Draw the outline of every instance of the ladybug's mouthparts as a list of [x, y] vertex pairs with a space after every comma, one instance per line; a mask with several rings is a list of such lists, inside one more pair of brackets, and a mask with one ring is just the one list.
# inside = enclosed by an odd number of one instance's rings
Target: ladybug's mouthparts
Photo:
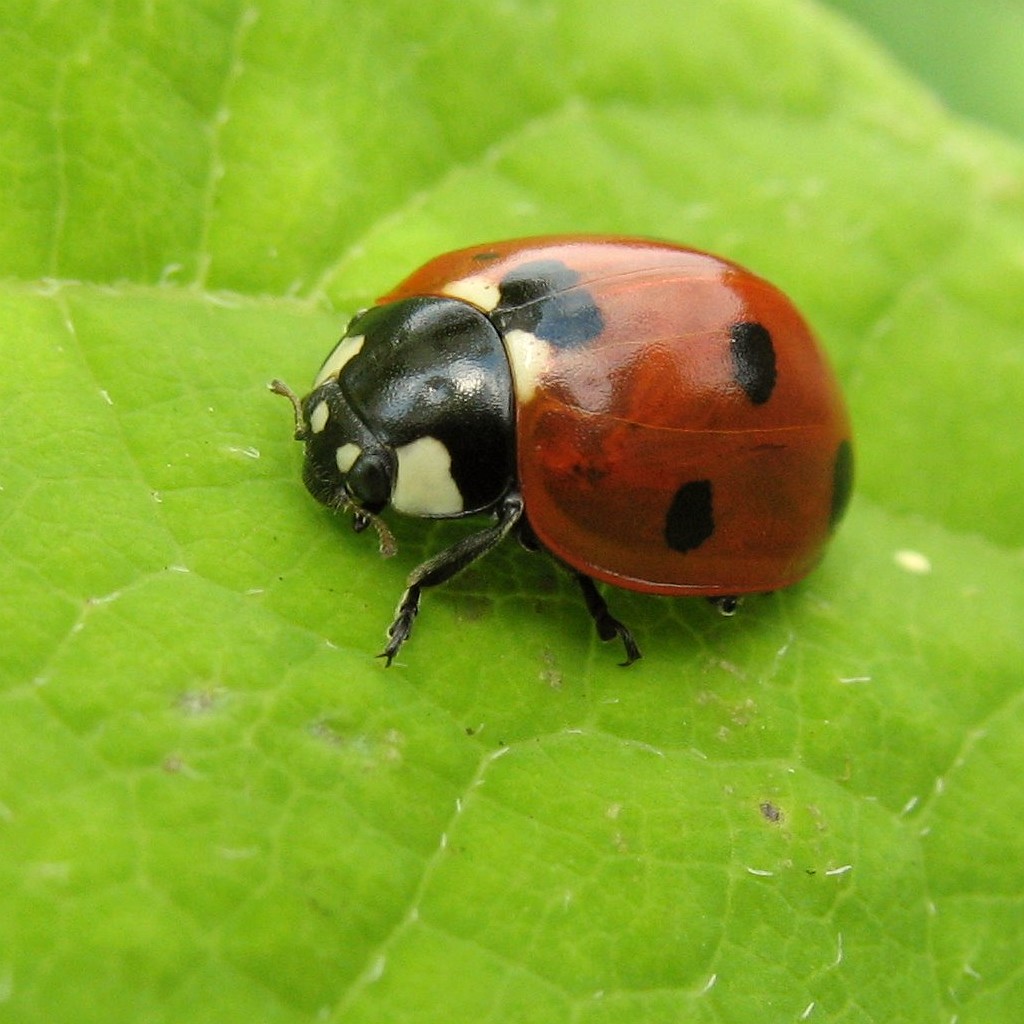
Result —
[[378, 535], [379, 552], [382, 557], [387, 558], [393, 557], [397, 552], [397, 544], [392, 533], [380, 517], [357, 506], [351, 500], [341, 503], [341, 509], [352, 509], [354, 516], [353, 528], [356, 533], [362, 532], [372, 525]]

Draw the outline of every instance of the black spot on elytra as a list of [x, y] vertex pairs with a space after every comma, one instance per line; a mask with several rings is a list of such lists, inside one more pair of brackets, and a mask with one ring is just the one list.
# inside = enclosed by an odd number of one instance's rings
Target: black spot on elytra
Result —
[[771, 397], [776, 381], [776, 358], [772, 339], [768, 330], [759, 322], [747, 321], [734, 324], [730, 331], [731, 338], [730, 349], [734, 379], [754, 405], [761, 405]]
[[712, 485], [710, 480], [697, 480], [685, 483], [677, 490], [667, 513], [665, 523], [665, 541], [671, 549], [684, 553], [700, 546], [714, 533], [714, 523], [712, 501]]
[[604, 319], [590, 292], [578, 285], [580, 275], [565, 264], [555, 260], [540, 260], [525, 264], [509, 272], [499, 284], [499, 301], [490, 317], [502, 333], [512, 330], [523, 330], [559, 347], [573, 347], [582, 345], [599, 335], [604, 328]]
[[837, 449], [833, 471], [833, 486], [829, 522], [833, 529], [839, 522], [845, 513], [852, 491], [854, 462], [851, 441], [843, 440]]

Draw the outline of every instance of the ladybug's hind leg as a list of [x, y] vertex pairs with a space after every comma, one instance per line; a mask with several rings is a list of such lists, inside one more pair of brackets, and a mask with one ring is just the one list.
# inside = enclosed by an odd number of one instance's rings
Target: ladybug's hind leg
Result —
[[582, 592], [587, 609], [593, 620], [601, 641], [609, 641], [618, 636], [623, 642], [626, 653], [626, 661], [620, 664], [625, 667], [640, 659], [642, 654], [629, 628], [611, 614], [605, 600], [590, 577], [578, 572], [572, 572]]
[[721, 615], [729, 617], [735, 614], [742, 600], [741, 596], [729, 595], [709, 597], [708, 602], [714, 606]]
[[493, 549], [506, 537], [521, 517], [523, 506], [521, 497], [517, 494], [509, 494], [498, 508], [498, 520], [495, 525], [466, 537], [420, 565], [411, 573], [388, 632], [388, 643], [379, 656], [386, 659], [386, 664], [390, 666], [402, 645], [409, 637], [419, 609], [421, 591], [445, 582]]

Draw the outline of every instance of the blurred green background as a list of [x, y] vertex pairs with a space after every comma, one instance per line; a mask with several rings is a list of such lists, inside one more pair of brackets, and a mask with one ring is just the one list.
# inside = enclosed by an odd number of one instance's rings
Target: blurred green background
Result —
[[1020, 138], [1024, 137], [1024, 35], [1024, 4], [1019, 0], [912, 0], [895, 3], [890, 0], [830, 0], [828, 5], [857, 21], [904, 65], [934, 89], [954, 111]]

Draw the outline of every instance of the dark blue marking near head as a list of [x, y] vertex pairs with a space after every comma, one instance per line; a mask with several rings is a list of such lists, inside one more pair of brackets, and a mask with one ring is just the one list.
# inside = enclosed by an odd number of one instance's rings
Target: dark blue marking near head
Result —
[[523, 265], [509, 272], [499, 284], [499, 301], [490, 317], [502, 333], [512, 330], [523, 330], [558, 347], [570, 348], [584, 345], [604, 331], [604, 319], [590, 292], [578, 285], [580, 275], [565, 264], [555, 260], [537, 260]]
[[769, 332], [761, 323], [750, 321], [733, 324], [730, 330], [731, 341], [730, 350], [734, 378], [752, 404], [761, 405], [769, 400], [776, 382], [776, 360], [773, 342]]
[[834, 528], [842, 518], [848, 505], [852, 493], [854, 470], [854, 462], [851, 441], [843, 440], [837, 449], [833, 471], [833, 484], [829, 523], [830, 527]]
[[712, 485], [710, 480], [695, 480], [683, 484], [676, 493], [666, 514], [664, 535], [667, 545], [673, 550], [683, 553], [696, 549], [713, 535], [715, 529], [712, 502]]

